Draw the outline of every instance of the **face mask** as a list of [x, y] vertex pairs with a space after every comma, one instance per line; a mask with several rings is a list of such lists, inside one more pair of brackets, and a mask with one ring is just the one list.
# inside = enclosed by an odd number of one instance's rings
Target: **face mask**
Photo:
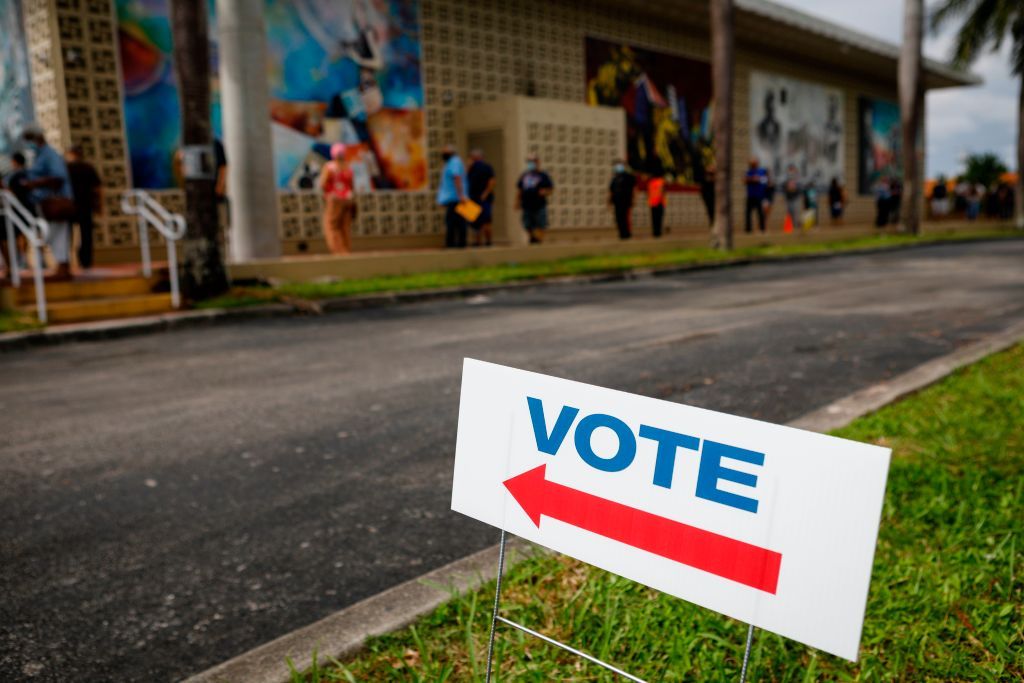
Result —
[[32, 152], [36, 153], [40, 150], [40, 146], [37, 142], [31, 141], [27, 142], [27, 146]]
[[536, 163], [532, 161], [528, 161], [526, 165], [527, 170], [530, 171], [535, 171], [537, 167]]
[[615, 164], [614, 169], [615, 173], [622, 173], [626, 170], [623, 164]]
[[445, 153], [443, 154], [442, 155], [442, 159], [446, 162], [452, 158], [453, 154], [449, 153]]

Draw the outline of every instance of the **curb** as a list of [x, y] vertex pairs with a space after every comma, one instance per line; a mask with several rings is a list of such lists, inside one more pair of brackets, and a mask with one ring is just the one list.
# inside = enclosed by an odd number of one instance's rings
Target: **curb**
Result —
[[[298, 670], [303, 671], [311, 666], [313, 649], [334, 657], [344, 657], [360, 650], [368, 637], [385, 634], [399, 629], [451, 599], [453, 595], [471, 590], [495, 578], [499, 547], [495, 545], [456, 561], [368, 598], [310, 625], [297, 630], [187, 679], [183, 683], [285, 683], [291, 680], [286, 658], [291, 658]], [[506, 542], [506, 567], [510, 567], [542, 550], [521, 539], [513, 538]]]
[[[454, 593], [472, 590], [496, 577], [498, 549], [495, 545], [387, 590], [189, 678], [183, 683], [287, 683], [291, 680], [286, 658], [290, 658], [298, 671], [310, 668], [314, 650], [324, 657], [344, 658], [359, 651], [369, 637], [386, 633], [402, 628], [450, 599]], [[1006, 329], [918, 366], [892, 379], [870, 386], [787, 423], [791, 427], [820, 432], [837, 429], [898, 399], [921, 390], [963, 367], [1024, 340], [1024, 321], [1019, 321]], [[513, 536], [507, 544], [506, 566], [510, 567], [537, 552], [546, 551]]]
[[711, 263], [683, 264], [580, 275], [563, 276], [499, 283], [421, 290], [385, 292], [328, 299], [278, 303], [237, 308], [206, 309], [142, 317], [71, 324], [48, 329], [0, 334], [0, 352], [69, 342], [108, 339], [243, 320], [311, 315], [389, 307], [405, 304], [461, 299], [500, 292], [522, 291], [542, 287], [620, 282], [758, 264], [797, 262], [867, 255], [935, 247], [946, 245], [1022, 240], [1024, 236], [1010, 234], [997, 236], [967, 238], [860, 248], [843, 251], [758, 257], [743, 257]]

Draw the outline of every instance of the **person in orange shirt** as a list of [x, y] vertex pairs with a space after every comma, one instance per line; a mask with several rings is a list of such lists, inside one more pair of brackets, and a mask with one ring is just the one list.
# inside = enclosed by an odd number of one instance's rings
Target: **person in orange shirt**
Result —
[[651, 212], [651, 217], [652, 233], [655, 238], [659, 238], [662, 234], [662, 230], [665, 208], [665, 181], [662, 173], [658, 172], [648, 178], [647, 185], [648, 204]]
[[346, 146], [340, 142], [331, 146], [331, 160], [325, 164], [320, 174], [318, 185], [324, 195], [324, 207], [323, 228], [328, 247], [331, 253], [340, 255], [351, 253], [351, 228], [356, 215], [356, 207], [353, 190], [353, 173], [345, 159]]

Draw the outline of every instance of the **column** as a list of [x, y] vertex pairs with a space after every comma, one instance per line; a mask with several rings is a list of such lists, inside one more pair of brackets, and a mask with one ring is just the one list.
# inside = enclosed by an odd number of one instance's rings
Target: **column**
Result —
[[269, 114], [269, 97], [267, 77], [267, 53], [262, 0], [216, 0], [216, 9], [219, 45], [219, 62], [224, 141], [228, 165], [228, 195], [230, 202], [230, 257], [235, 262], [279, 256], [281, 252], [277, 195]]

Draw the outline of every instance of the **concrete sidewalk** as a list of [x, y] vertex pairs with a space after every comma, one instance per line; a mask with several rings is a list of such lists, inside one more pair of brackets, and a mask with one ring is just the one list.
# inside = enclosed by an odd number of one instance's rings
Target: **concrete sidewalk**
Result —
[[[480, 284], [422, 290], [383, 292], [312, 301], [298, 301], [231, 308], [217, 308], [163, 313], [157, 315], [51, 326], [41, 329], [0, 334], [0, 352], [34, 346], [112, 338], [234, 321], [300, 315], [313, 315], [421, 302], [472, 297], [502, 291], [523, 290], [544, 286], [621, 281], [769, 262], [793, 262], [860, 255], [939, 246], [944, 242], [926, 242], [852, 249], [841, 252], [771, 256], [737, 257], [721, 262], [684, 264], [491, 284]], [[408, 259], [419, 259], [416, 266], [448, 260], [486, 258], [523, 248], [454, 251], [441, 250], [421, 253], [375, 254], [351, 261], [334, 257], [275, 261], [274, 268], [299, 267], [317, 269], [341, 262], [354, 264], [356, 271], [378, 258], [397, 268]], [[652, 240], [632, 242], [620, 245], [631, 253], [652, 253], [698, 246], [684, 241], [667, 239], [657, 242]], [[804, 243], [818, 243], [865, 236], [875, 233], [861, 228], [852, 228], [842, 235], [833, 232], [800, 236]], [[932, 229], [931, 234], [946, 232], [964, 234], [988, 232], [998, 225], [949, 227], [941, 223], [942, 230]], [[557, 244], [529, 250], [545, 260], [568, 258]], [[1024, 239], [1024, 235], [1011, 233], [1003, 237], [983, 237], [965, 242], [999, 239]], [[759, 245], [758, 236], [744, 236], [743, 241]], [[507, 254], [496, 263], [511, 262]]]

